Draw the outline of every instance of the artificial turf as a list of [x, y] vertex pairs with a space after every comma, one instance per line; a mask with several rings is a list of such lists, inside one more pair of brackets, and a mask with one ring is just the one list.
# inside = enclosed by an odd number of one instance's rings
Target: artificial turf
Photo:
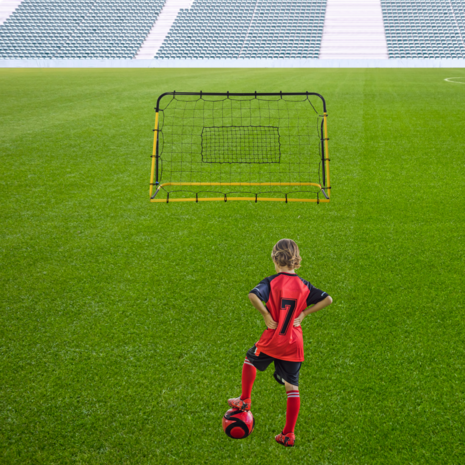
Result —
[[[1, 306], [0, 319], [0, 462], [5, 464], [66, 463], [116, 464], [227, 463], [389, 464], [464, 463], [465, 399], [464, 242], [465, 220], [464, 157], [465, 85], [445, 82], [445, 78], [465, 75], [460, 69], [259, 69], [144, 69], [122, 70], [45, 69], [0, 71]], [[327, 98], [333, 196], [330, 204], [222, 202], [151, 204], [148, 197], [154, 106], [159, 93], [170, 91], [315, 91]], [[303, 259], [299, 274], [334, 297], [333, 305], [303, 321], [306, 360], [301, 371], [301, 408], [296, 430], [296, 448], [284, 449], [272, 439], [284, 426], [286, 402], [285, 390], [273, 380], [272, 370], [256, 375], [252, 408], [257, 424], [252, 436], [239, 442], [226, 437], [220, 423], [230, 397], [239, 395], [241, 367], [246, 350], [258, 339], [265, 325], [246, 295], [262, 277], [275, 273], [269, 255], [275, 242], [285, 236], [298, 241]]]

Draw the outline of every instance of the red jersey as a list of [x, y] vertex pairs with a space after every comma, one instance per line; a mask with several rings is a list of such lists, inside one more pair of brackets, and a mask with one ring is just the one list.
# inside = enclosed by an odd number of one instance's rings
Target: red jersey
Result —
[[316, 288], [307, 281], [295, 274], [282, 272], [264, 279], [251, 291], [261, 299], [274, 320], [279, 324], [275, 330], [266, 329], [256, 344], [257, 350], [277, 359], [297, 362], [304, 361], [303, 339], [301, 326], [294, 327], [293, 324], [296, 317], [309, 306], [317, 303], [326, 298], [328, 294]]

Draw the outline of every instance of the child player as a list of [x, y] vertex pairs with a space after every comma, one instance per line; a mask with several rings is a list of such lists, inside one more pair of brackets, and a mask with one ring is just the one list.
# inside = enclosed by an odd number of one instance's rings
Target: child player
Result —
[[273, 361], [275, 369], [274, 376], [277, 382], [285, 386], [287, 397], [286, 423], [282, 432], [275, 437], [276, 442], [287, 447], [294, 446], [295, 440], [294, 430], [300, 407], [299, 386], [299, 373], [304, 356], [301, 323], [305, 317], [324, 308], [332, 303], [332, 298], [325, 292], [318, 289], [295, 273], [295, 269], [300, 268], [301, 258], [297, 244], [291, 239], [282, 239], [275, 245], [271, 254], [277, 274], [265, 278], [248, 294], [252, 304], [262, 315], [267, 327], [260, 339], [247, 353], [242, 370], [242, 396], [228, 400], [228, 406], [249, 412], [251, 405], [251, 393], [257, 370], [264, 371]]

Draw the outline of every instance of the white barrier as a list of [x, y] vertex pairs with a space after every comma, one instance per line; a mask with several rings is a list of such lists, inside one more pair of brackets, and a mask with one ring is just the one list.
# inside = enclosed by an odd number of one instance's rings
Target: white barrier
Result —
[[371, 59], [367, 60], [357, 59], [335, 59], [331, 60], [319, 59], [168, 59], [148, 60], [108, 59], [102, 60], [72, 59], [8, 60], [2, 59], [0, 63], [0, 68], [465, 68], [465, 59]]

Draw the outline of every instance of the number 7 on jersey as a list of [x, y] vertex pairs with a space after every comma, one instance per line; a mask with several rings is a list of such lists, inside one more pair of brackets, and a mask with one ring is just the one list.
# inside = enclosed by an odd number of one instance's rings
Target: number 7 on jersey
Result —
[[280, 310], [283, 311], [287, 311], [284, 322], [282, 326], [279, 334], [281, 335], [285, 335], [287, 333], [290, 323], [291, 320], [295, 311], [296, 303], [298, 302], [294, 299], [290, 299], [282, 298], [281, 301]]

